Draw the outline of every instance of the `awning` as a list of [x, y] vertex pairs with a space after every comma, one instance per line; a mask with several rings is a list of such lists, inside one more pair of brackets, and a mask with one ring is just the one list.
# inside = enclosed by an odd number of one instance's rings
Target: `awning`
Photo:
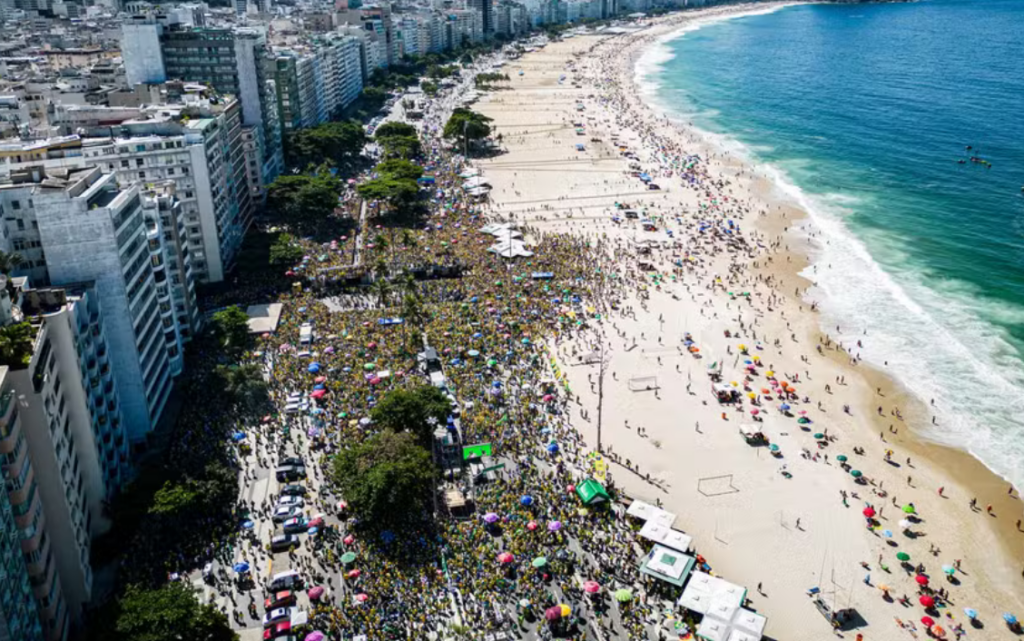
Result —
[[582, 502], [587, 505], [591, 505], [609, 501], [611, 497], [600, 483], [593, 479], [589, 478], [576, 486], [576, 491], [577, 495]]
[[656, 545], [652, 552], [646, 556], [640, 566], [640, 572], [679, 587], [683, 586], [696, 562], [694, 557], [660, 545]]

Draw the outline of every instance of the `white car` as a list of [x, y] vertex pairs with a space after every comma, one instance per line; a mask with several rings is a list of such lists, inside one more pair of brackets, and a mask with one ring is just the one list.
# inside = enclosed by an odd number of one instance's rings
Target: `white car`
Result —
[[265, 628], [278, 623], [291, 620], [292, 615], [295, 610], [294, 606], [287, 608], [279, 608], [266, 613], [263, 619], [263, 624]]
[[299, 508], [304, 507], [304, 500], [301, 496], [288, 495], [280, 497], [277, 503], [277, 508], [292, 506]]
[[275, 511], [272, 517], [272, 521], [276, 523], [281, 523], [295, 517], [301, 516], [301, 511], [299, 508], [292, 506], [280, 506]]

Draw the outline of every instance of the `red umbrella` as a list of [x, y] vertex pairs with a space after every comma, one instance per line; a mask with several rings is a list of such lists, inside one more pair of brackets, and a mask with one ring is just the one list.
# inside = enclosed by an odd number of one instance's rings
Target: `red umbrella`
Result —
[[862, 512], [865, 517], [870, 518], [874, 516], [875, 516], [876, 512], [875, 511], [872, 507], [866, 507]]
[[554, 606], [545, 610], [545, 619], [550, 622], [555, 621], [561, 618], [561, 610], [558, 606]]
[[324, 593], [325, 589], [321, 586], [315, 586], [308, 591], [308, 595], [310, 599], [315, 600], [320, 598]]
[[600, 584], [594, 581], [586, 581], [583, 587], [585, 592], [593, 594], [593, 593], [597, 593], [600, 589]]
[[919, 603], [923, 606], [927, 608], [934, 606], [935, 602], [934, 598], [928, 595], [922, 595], [919, 599]]
[[538, 524], [534, 521], [530, 521], [526, 526], [529, 531], [533, 531], [537, 529], [538, 528]]
[[350, 535], [347, 535], [343, 540], [343, 542], [347, 545], [351, 545], [355, 540], [354, 536]]
[[927, 577], [923, 575], [916, 575], [915, 580], [919, 585], [924, 586], [928, 585], [929, 581], [928, 577]]
[[929, 628], [935, 624], [935, 621], [930, 617], [926, 616], [921, 618], [921, 623], [927, 628]]
[[497, 558], [500, 563], [505, 564], [511, 563], [514, 561], [514, 557], [511, 553], [505, 552], [500, 554], [499, 554]]
[[353, 579], [357, 578], [361, 575], [361, 571], [358, 569], [352, 569], [347, 575], [348, 578]]

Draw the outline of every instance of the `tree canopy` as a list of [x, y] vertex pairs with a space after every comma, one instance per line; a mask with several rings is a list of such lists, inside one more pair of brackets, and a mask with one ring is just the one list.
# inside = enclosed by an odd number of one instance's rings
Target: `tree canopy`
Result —
[[380, 427], [397, 432], [409, 431], [415, 435], [421, 444], [429, 445], [434, 428], [429, 425], [432, 417], [437, 425], [444, 425], [452, 410], [449, 400], [445, 394], [431, 385], [423, 385], [412, 389], [397, 389], [388, 394], [371, 410], [371, 417]]
[[293, 265], [302, 259], [304, 252], [301, 246], [297, 244], [295, 237], [290, 234], [282, 232], [277, 237], [271, 246], [269, 252], [269, 260], [272, 265]]
[[363, 126], [354, 120], [344, 122], [329, 122], [314, 127], [299, 129], [289, 137], [287, 146], [291, 165], [302, 169], [310, 164], [318, 165], [328, 159], [337, 167], [343, 169], [349, 168], [360, 158], [362, 150], [367, 141]]
[[416, 128], [406, 123], [391, 121], [380, 125], [374, 133], [374, 138], [382, 148], [386, 158], [402, 158], [409, 159], [418, 156], [422, 150]]
[[339, 180], [326, 171], [321, 171], [314, 175], [281, 175], [268, 189], [267, 207], [271, 212], [275, 212], [282, 222], [296, 230], [310, 232], [318, 228], [334, 211], [338, 204], [338, 197], [341, 187]]
[[433, 463], [430, 452], [416, 442], [416, 437], [409, 433], [398, 433], [388, 430], [370, 437], [362, 443], [339, 453], [333, 463], [332, 478], [352, 510], [370, 527], [377, 529], [393, 528], [412, 522], [420, 521], [433, 491]]
[[413, 162], [403, 159], [395, 159], [384, 160], [376, 166], [376, 170], [379, 174], [388, 176], [395, 179], [416, 181], [423, 175], [424, 171], [421, 166]]
[[378, 142], [384, 139], [396, 136], [418, 136], [417, 131], [415, 127], [407, 123], [395, 121], [390, 121], [381, 124], [375, 131], [374, 137]]
[[13, 369], [21, 369], [28, 366], [31, 360], [36, 332], [28, 321], [16, 323], [0, 328], [0, 365], [5, 365]]
[[232, 306], [214, 313], [212, 318], [213, 332], [222, 347], [232, 353], [237, 353], [244, 349], [249, 340], [248, 316], [239, 306]]
[[456, 108], [445, 125], [442, 136], [447, 139], [454, 139], [458, 141], [465, 147], [470, 142], [481, 140], [490, 135], [491, 129], [489, 123], [492, 119], [476, 112], [463, 108]]
[[180, 582], [174, 582], [159, 588], [148, 590], [133, 586], [129, 588], [116, 607], [115, 641], [237, 641], [239, 637], [230, 627], [227, 617], [214, 606], [200, 603], [192, 587]]
[[224, 365], [217, 366], [216, 372], [222, 382], [224, 391], [232, 400], [235, 406], [250, 412], [255, 412], [261, 409], [268, 400], [268, 388], [260, 366], [254, 363], [228, 366]]

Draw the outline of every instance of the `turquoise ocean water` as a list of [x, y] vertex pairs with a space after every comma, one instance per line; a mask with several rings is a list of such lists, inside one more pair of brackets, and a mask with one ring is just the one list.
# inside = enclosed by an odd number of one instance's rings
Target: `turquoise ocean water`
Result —
[[884, 368], [926, 401], [935, 399], [941, 422], [929, 432], [936, 440], [968, 449], [999, 474], [1024, 487], [1024, 62], [1024, 0], [927, 0], [910, 4], [808, 5], [704, 24], [650, 49], [636, 69], [647, 99], [671, 116], [691, 123], [768, 170], [784, 192], [809, 210], [813, 227], [821, 234], [808, 276], [818, 284], [810, 296], [821, 303], [828, 330], [839, 324], [848, 343], [867, 329], [862, 357]]

